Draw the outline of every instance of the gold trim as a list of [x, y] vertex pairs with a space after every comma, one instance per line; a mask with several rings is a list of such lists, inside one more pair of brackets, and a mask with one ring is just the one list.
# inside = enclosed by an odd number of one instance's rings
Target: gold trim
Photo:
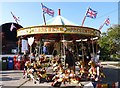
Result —
[[86, 35], [95, 36], [99, 37], [100, 35], [100, 31], [93, 28], [84, 27], [78, 26], [74, 26], [64, 25], [66, 26], [60, 25], [55, 25], [57, 26], [51, 25], [48, 25], [44, 26], [38, 26], [23, 28], [19, 28], [21, 29], [17, 30], [17, 37], [26, 35], [41, 34], [54, 34], [59, 33], [64, 34], [62, 33], [69, 34], [77, 34]]

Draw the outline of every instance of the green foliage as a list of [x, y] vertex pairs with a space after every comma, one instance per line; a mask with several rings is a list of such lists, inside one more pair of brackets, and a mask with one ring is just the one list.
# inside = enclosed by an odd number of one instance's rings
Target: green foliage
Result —
[[100, 47], [101, 52], [100, 57], [100, 59], [105, 60], [109, 60], [110, 56], [113, 55], [114, 60], [116, 56], [119, 56], [119, 53], [117, 52], [120, 52], [120, 26], [118, 26], [120, 25], [109, 28], [107, 32], [105, 34], [105, 32], [101, 34], [101, 37], [98, 42]]

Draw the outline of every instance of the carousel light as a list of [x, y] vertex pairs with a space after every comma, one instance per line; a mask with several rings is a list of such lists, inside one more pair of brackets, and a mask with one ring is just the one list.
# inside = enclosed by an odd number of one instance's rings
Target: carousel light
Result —
[[97, 37], [93, 38], [90, 39], [92, 40], [97, 40], [99, 38]]
[[66, 42], [66, 40], [61, 40], [61, 42]]
[[62, 29], [65, 31], [68, 29], [64, 28]]
[[[80, 40], [76, 40], [76, 42], [87, 41], [87, 39], [78, 39]], [[89, 39], [91, 40], [95, 40], [99, 38], [97, 37], [93, 38]]]
[[80, 40], [76, 40], [76, 42], [87, 41], [87, 39], [78, 39]]
[[78, 40], [76, 40], [76, 42], [80, 42], [82, 40], [80, 39]]
[[87, 41], [87, 39], [83, 39], [82, 41]]

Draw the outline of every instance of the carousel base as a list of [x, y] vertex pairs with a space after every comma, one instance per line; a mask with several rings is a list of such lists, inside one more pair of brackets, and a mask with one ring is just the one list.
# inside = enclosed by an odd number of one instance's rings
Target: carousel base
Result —
[[40, 84], [38, 80], [36, 83], [32, 83], [34, 82], [31, 80], [27, 81], [24, 85], [21, 86], [26, 87], [32, 87], [47, 88], [55, 88], [53, 87], [57, 88], [61, 87], [59, 88], [118, 88], [118, 83], [105, 83], [99, 82], [85, 81], [81, 81], [78, 83], [72, 82], [70, 83], [68, 82], [64, 84], [63, 82], [57, 82], [53, 85], [52, 86], [53, 82], [41, 82]]

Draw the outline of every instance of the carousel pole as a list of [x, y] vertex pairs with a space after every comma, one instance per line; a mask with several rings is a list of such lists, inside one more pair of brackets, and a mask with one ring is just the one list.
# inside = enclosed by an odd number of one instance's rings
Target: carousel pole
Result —
[[96, 39], [96, 55], [98, 51], [98, 43]]
[[82, 60], [84, 63], [84, 57], [83, 46], [83, 42], [81, 38], [82, 50]]
[[32, 44], [30, 47], [30, 55], [32, 52]]
[[[76, 51], [77, 51], [77, 60], [78, 60], [78, 47], [77, 47], [77, 43], [76, 43]], [[76, 42], [76, 41], [75, 41]]]
[[64, 39], [65, 39], [63, 34], [63, 49], [64, 61], [64, 68], [65, 66], [65, 47], [64, 43], [65, 43]]
[[93, 37], [92, 39], [92, 43], [93, 55], [93, 61], [95, 56], [94, 48]]
[[40, 55], [40, 45], [41, 45], [39, 40], [39, 48], [38, 55]]
[[41, 49], [42, 51], [41, 46], [41, 38], [39, 41], [39, 50], [38, 54], [40, 55], [41, 53]]

